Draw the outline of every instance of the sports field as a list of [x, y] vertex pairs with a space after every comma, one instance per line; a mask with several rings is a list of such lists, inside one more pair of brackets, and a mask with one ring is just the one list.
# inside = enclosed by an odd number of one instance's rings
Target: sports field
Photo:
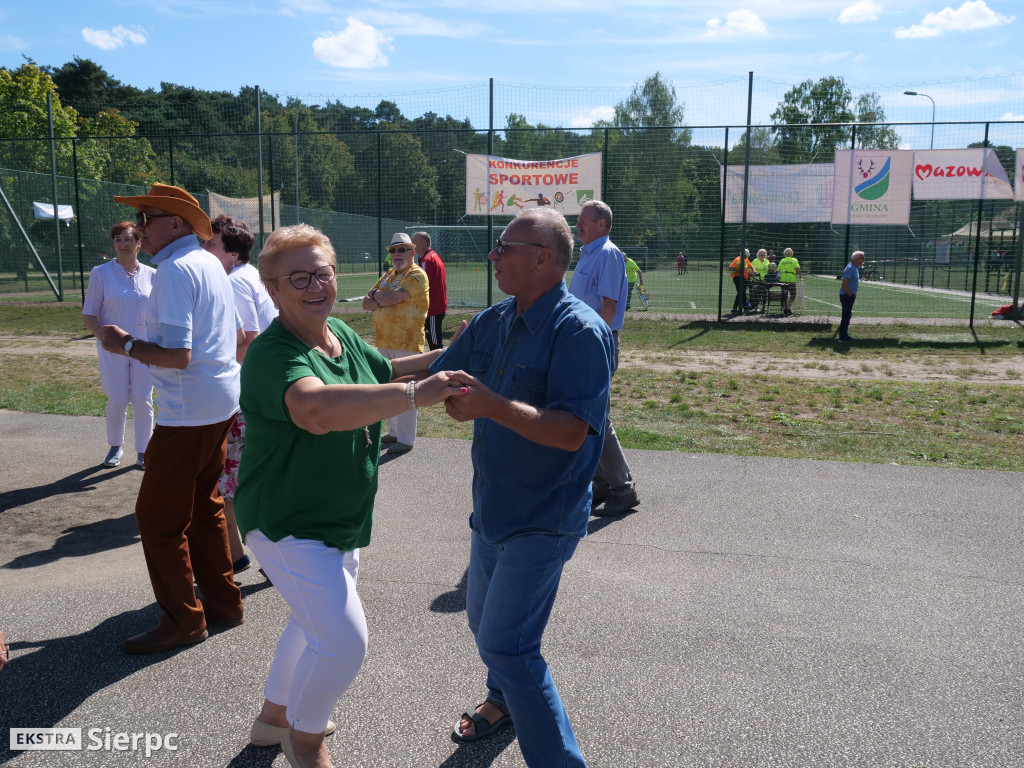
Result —
[[[970, 314], [970, 292], [861, 280], [855, 311], [857, 317], [969, 319]], [[713, 270], [691, 271], [680, 276], [669, 270], [653, 270], [645, 273], [644, 280], [652, 312], [714, 316], [718, 314], [719, 274]], [[450, 309], [481, 308], [487, 305], [488, 270], [486, 263], [476, 266], [451, 264], [446, 267]], [[840, 314], [838, 295], [840, 282], [833, 276], [809, 275], [805, 277], [805, 307], [801, 314], [815, 317], [838, 318]], [[339, 275], [339, 300], [362, 295], [371, 288], [377, 277], [373, 272], [353, 275]], [[1007, 297], [979, 293], [975, 310], [975, 318], [987, 318], [994, 309], [1010, 302]], [[727, 315], [736, 291], [727, 275], [722, 285], [722, 310]], [[643, 312], [643, 306], [634, 290], [630, 312]], [[506, 296], [492, 283], [492, 302], [499, 302]]]

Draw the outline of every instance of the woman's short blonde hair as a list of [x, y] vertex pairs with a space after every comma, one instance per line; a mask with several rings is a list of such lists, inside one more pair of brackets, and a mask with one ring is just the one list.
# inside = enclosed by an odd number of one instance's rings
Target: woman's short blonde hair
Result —
[[297, 224], [276, 229], [266, 241], [258, 257], [258, 269], [263, 282], [279, 277], [277, 263], [280, 257], [284, 254], [300, 248], [309, 247], [332, 264], [336, 264], [336, 255], [329, 239], [323, 232], [306, 224]]

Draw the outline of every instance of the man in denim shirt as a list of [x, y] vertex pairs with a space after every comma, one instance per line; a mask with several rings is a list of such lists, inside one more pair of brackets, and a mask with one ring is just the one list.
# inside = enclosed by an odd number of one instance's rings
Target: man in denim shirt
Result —
[[452, 732], [457, 741], [474, 741], [513, 722], [527, 766], [586, 766], [540, 647], [564, 566], [587, 531], [590, 508], [590, 483], [601, 454], [614, 353], [613, 339], [606, 323], [592, 310], [569, 293], [563, 279], [572, 254], [572, 234], [563, 216], [549, 208], [529, 210], [508, 225], [490, 256], [499, 287], [512, 297], [476, 316], [463, 333], [431, 366], [431, 371], [455, 370], [454, 380], [470, 390], [445, 410], [458, 421], [474, 420], [472, 539], [467, 589], [467, 618], [488, 673], [486, 701], [464, 713]]

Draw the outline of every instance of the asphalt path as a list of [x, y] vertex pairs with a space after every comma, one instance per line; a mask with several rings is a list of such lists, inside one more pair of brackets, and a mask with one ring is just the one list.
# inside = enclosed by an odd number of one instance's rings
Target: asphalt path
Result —
[[[1024, 567], [1022, 563], [1024, 476], [1013, 473], [637, 451], [626, 451], [643, 501], [638, 511], [618, 519], [592, 519], [590, 533], [567, 568], [543, 648], [589, 764], [594, 767], [835, 768], [1011, 768], [1024, 762]], [[0, 674], [0, 765], [19, 766], [110, 766], [285, 767], [281, 751], [247, 746], [247, 735], [288, 609], [255, 567], [240, 575], [247, 622], [188, 649], [141, 658], [123, 654], [122, 641], [158, 620], [132, 514], [141, 471], [97, 466], [105, 452], [103, 419], [0, 412], [0, 625], [11, 648], [11, 662]], [[449, 734], [459, 712], [483, 698], [483, 671], [466, 625], [464, 586], [469, 543], [470, 467], [468, 441], [420, 439], [413, 452], [383, 464], [372, 545], [362, 552], [359, 587], [368, 618], [371, 643], [364, 668], [333, 714], [339, 729], [327, 741], [335, 766], [415, 768], [521, 768], [524, 764], [511, 728], [480, 744], [456, 745]], [[9, 728], [82, 728], [82, 751], [9, 751]], [[114, 749], [121, 734], [142, 734], [135, 749]], [[145, 756], [145, 743], [159, 736], [162, 747]]]

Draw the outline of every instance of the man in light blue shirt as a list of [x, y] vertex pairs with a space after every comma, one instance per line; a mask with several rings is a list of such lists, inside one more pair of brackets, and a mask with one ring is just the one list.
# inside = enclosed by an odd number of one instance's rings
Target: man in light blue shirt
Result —
[[852, 316], [852, 310], [856, 297], [859, 285], [860, 272], [859, 271], [865, 260], [865, 255], [863, 251], [855, 251], [845, 269], [843, 274], [841, 287], [839, 296], [841, 305], [841, 320], [838, 333], [838, 342], [848, 343], [853, 341], [848, 332], [849, 327]]
[[[623, 327], [628, 291], [624, 255], [609, 238], [612, 221], [612, 211], [606, 203], [595, 200], [584, 204], [577, 220], [577, 236], [583, 245], [569, 291], [597, 312], [612, 331], [615, 343], [615, 369], [618, 365], [619, 333]], [[606, 420], [605, 442], [600, 462], [593, 481], [593, 514], [600, 516], [614, 516], [623, 514], [640, 504], [635, 485], [610, 418], [610, 403], [609, 399], [609, 416]]]

